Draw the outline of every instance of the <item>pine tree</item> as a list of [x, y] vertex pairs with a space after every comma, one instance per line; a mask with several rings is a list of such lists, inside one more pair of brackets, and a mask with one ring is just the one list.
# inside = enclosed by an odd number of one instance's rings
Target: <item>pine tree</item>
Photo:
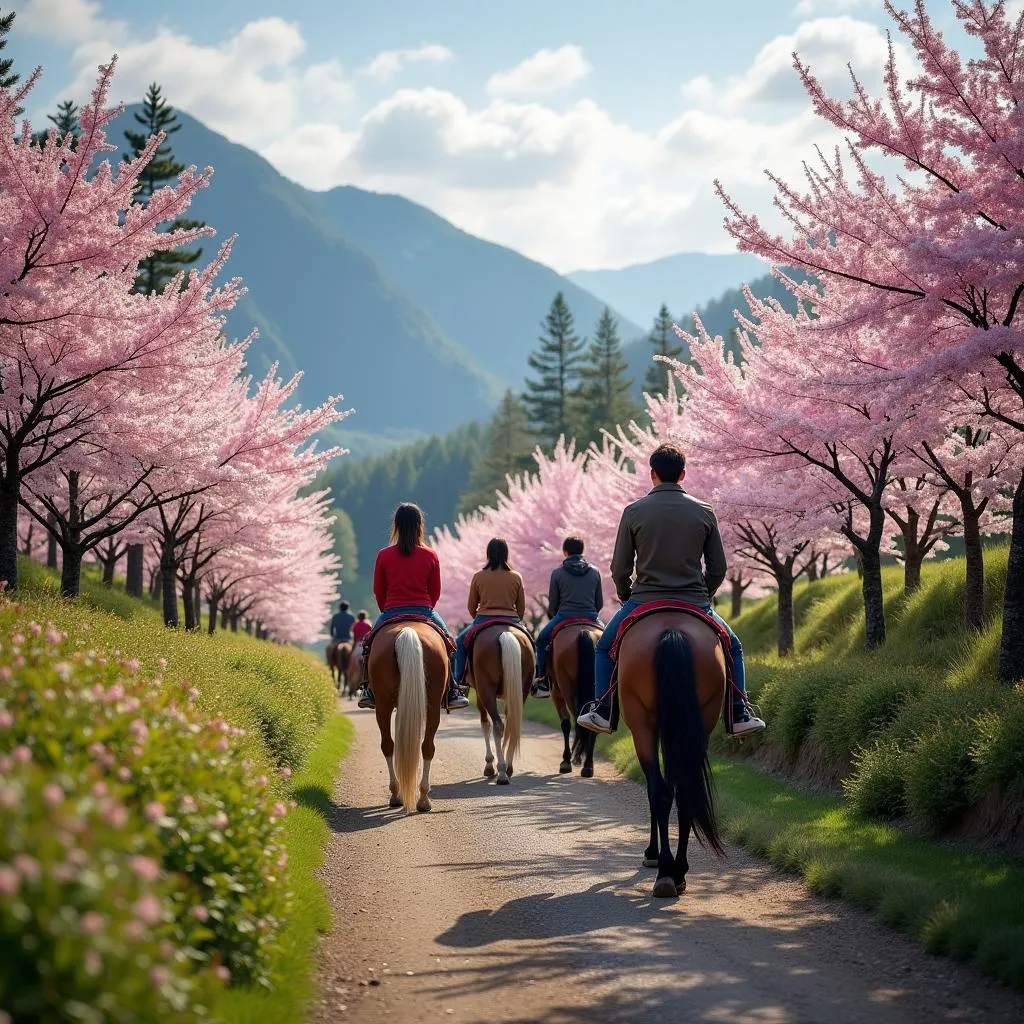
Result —
[[562, 435], [569, 439], [574, 435], [575, 403], [585, 342], [575, 334], [572, 314], [561, 291], [555, 297], [542, 327], [543, 331], [538, 349], [529, 356], [528, 365], [539, 375], [537, 380], [527, 378], [526, 393], [523, 398], [534, 434], [543, 446], [552, 449]]
[[623, 355], [616, 320], [606, 306], [600, 317], [593, 342], [587, 352], [586, 361], [581, 368], [581, 384], [579, 390], [581, 421], [580, 441], [600, 441], [602, 428], [612, 429], [619, 424], [626, 424], [639, 413], [631, 394], [634, 380], [627, 376], [628, 364]]
[[[131, 147], [131, 154], [125, 154], [125, 160], [135, 158], [144, 150], [151, 136], [162, 131], [167, 137], [156, 151], [152, 159], [141, 175], [140, 201], [146, 202], [157, 189], [177, 179], [186, 166], [175, 159], [169, 140], [170, 136], [181, 128], [174, 110], [163, 98], [159, 84], [153, 83], [148, 89], [141, 112], [135, 112], [135, 119], [143, 128], [142, 132], [126, 128], [125, 135]], [[202, 250], [186, 250], [174, 249], [156, 253], [140, 265], [135, 289], [146, 294], [161, 292], [166, 285], [182, 268], [194, 263], [200, 258]], [[171, 230], [201, 227], [203, 222], [179, 218], [170, 225]]]
[[[1, 55], [7, 44], [6, 38], [12, 27], [17, 13], [12, 11], [4, 15], [0, 13], [0, 88], [11, 90], [16, 86], [20, 79], [20, 75], [13, 70], [13, 59]], [[15, 119], [24, 112], [24, 108], [18, 107], [15, 111]]]
[[525, 406], [521, 397], [509, 389], [504, 395], [490, 426], [487, 445], [478, 458], [471, 473], [467, 489], [460, 503], [460, 511], [470, 511], [483, 505], [493, 505], [496, 491], [505, 489], [506, 476], [533, 469], [534, 463], [532, 456], [534, 443]]
[[[648, 338], [655, 350], [655, 354], [677, 359], [683, 355], [683, 348], [673, 330], [673, 317], [666, 304], [662, 303]], [[668, 368], [662, 363], [653, 360], [648, 367], [645, 379], [645, 391], [653, 395], [660, 395], [666, 393]]]
[[[80, 108], [72, 100], [68, 99], [59, 104], [56, 113], [48, 115], [48, 120], [57, 128], [57, 141], [60, 145], [69, 134], [77, 141], [80, 134], [79, 114]], [[37, 144], [42, 144], [48, 136], [48, 129], [34, 134], [33, 139]]]

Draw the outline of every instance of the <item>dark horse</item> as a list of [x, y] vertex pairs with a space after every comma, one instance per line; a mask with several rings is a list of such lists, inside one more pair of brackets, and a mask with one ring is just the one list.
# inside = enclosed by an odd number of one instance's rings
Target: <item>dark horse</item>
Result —
[[[726, 665], [720, 642], [712, 629], [695, 618], [682, 613], [666, 612], [653, 614], [635, 623], [625, 634], [618, 655], [618, 692], [622, 715], [631, 732], [638, 760], [645, 774], [651, 813], [651, 841], [644, 854], [644, 866], [657, 867], [654, 897], [674, 897], [685, 891], [688, 870], [687, 849], [691, 829], [702, 845], [724, 856], [715, 813], [707, 741], [722, 712], [726, 686]], [[669, 821], [673, 802], [677, 807], [680, 841], [673, 857], [669, 839]]]
[[584, 778], [592, 778], [596, 735], [588, 730], [577, 727], [570, 750], [570, 729], [582, 707], [594, 699], [594, 677], [595, 645], [601, 633], [599, 626], [583, 623], [565, 625], [556, 633], [550, 657], [553, 701], [559, 715], [564, 741], [564, 748], [559, 770], [561, 774], [571, 773], [573, 764], [582, 765], [580, 775]]
[[344, 695], [347, 686], [351, 697], [352, 692], [348, 679], [348, 671], [354, 645], [348, 641], [341, 642], [331, 641], [328, 645], [326, 651], [326, 660], [332, 675], [332, 679], [336, 682], [339, 694]]

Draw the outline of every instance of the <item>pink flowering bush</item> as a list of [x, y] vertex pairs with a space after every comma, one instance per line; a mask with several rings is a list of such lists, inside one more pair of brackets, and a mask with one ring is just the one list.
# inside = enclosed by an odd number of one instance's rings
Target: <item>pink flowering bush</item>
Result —
[[[89, 912], [118, 919], [113, 934], [125, 949], [123, 969], [111, 967], [110, 992], [124, 992], [128, 1007], [138, 990], [186, 1010], [190, 1000], [186, 979], [191, 975], [264, 984], [280, 919], [288, 910], [285, 846], [281, 821], [287, 810], [269, 786], [242, 729], [197, 711], [188, 688], [144, 673], [138, 663], [68, 639], [56, 628], [9, 618], [0, 629], [0, 811], [0, 944], [24, 950], [58, 949], [68, 928], [81, 940], [83, 920], [98, 928]], [[73, 943], [39, 967], [52, 973], [54, 983], [30, 976], [17, 959], [0, 955], [0, 990], [42, 998], [90, 1002], [93, 982]], [[26, 856], [35, 858], [39, 876], [34, 882], [22, 873]], [[103, 1019], [138, 1020], [127, 1011], [104, 1014]], [[30, 905], [22, 901], [29, 890], [37, 897]]]

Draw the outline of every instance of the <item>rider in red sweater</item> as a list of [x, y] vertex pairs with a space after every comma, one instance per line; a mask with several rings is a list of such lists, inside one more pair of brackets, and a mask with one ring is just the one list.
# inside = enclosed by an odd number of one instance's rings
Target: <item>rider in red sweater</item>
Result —
[[[374, 574], [374, 594], [381, 612], [374, 627], [404, 613], [429, 617], [443, 632], [449, 632], [442, 618], [434, 609], [441, 592], [440, 564], [436, 553], [425, 545], [423, 515], [416, 504], [406, 503], [399, 506], [395, 513], [390, 546], [379, 551], [376, 560]], [[448, 709], [466, 708], [470, 703], [449, 677]], [[375, 703], [368, 680], [358, 703], [359, 708], [373, 708]]]

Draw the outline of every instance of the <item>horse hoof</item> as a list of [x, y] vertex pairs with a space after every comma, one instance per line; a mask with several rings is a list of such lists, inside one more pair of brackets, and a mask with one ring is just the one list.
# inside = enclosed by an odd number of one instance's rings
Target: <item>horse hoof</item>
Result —
[[594, 774], [594, 770], [592, 766], [585, 766], [581, 769], [580, 776], [583, 778], [592, 778]]
[[399, 808], [403, 806], [403, 803], [400, 797], [396, 794], [391, 794], [389, 801], [389, 808]]
[[644, 857], [641, 865], [645, 868], [654, 868], [658, 867], [659, 862], [657, 857]]
[[432, 805], [428, 797], [422, 795], [416, 805], [416, 811], [423, 813], [431, 811]]
[[563, 761], [559, 766], [559, 770], [560, 774], [572, 773], [572, 768], [571, 764], [567, 761]]
[[511, 779], [514, 773], [512, 765], [508, 765], [506, 771], [508, 778]]
[[496, 784], [500, 786], [506, 786], [510, 784], [510, 781], [507, 775], [499, 775], [497, 779]]
[[686, 882], [684, 878], [683, 880], [677, 883], [676, 888], [676, 892], [679, 896], [683, 895], [686, 891]]
[[484, 773], [484, 777], [489, 778], [493, 777], [497, 774], [496, 770], [493, 765], [489, 764], [485, 766]]
[[679, 894], [675, 880], [668, 876], [662, 876], [657, 879], [653, 889], [653, 894], [654, 898], [674, 898]]

